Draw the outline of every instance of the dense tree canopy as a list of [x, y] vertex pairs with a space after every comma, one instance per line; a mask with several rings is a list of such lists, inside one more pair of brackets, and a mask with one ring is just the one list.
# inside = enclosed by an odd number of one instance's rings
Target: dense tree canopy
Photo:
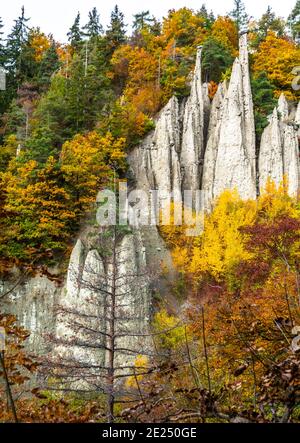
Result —
[[[227, 16], [216, 17], [203, 6], [196, 12], [186, 7], [176, 10], [171, 10], [161, 23], [145, 9], [134, 16], [132, 37], [127, 32], [123, 14], [116, 5], [111, 14], [111, 20], [106, 30], [102, 26], [98, 9], [92, 8], [83, 27], [79, 12], [67, 34], [69, 44], [63, 46], [38, 28], [32, 28], [23, 7], [5, 41], [1, 28], [3, 24], [0, 19], [0, 59], [7, 72], [7, 90], [1, 92], [1, 136], [0, 167], [3, 174], [9, 174], [7, 182], [9, 193], [2, 195], [9, 200], [11, 193], [28, 187], [28, 166], [32, 175], [46, 173], [51, 166], [57, 173], [50, 184], [71, 198], [76, 197], [80, 206], [82, 192], [89, 203], [92, 199], [95, 180], [84, 176], [84, 167], [81, 173], [83, 190], [71, 180], [69, 171], [77, 164], [81, 144], [92, 155], [86, 155], [87, 169], [95, 162], [102, 176], [110, 177], [110, 169], [89, 151], [91, 133], [105, 145], [108, 159], [110, 150], [126, 152], [154, 127], [153, 117], [174, 93], [180, 98], [189, 94], [190, 74], [193, 68], [198, 44], [203, 46], [203, 78], [209, 85], [210, 99], [215, 93], [219, 82], [228, 78], [233, 60], [238, 53], [238, 28], [244, 26], [247, 18], [243, 2], [236, 1], [232, 12]], [[258, 142], [274, 104], [274, 98], [283, 91], [290, 100], [298, 98], [291, 87], [293, 67], [300, 65], [298, 42], [286, 36], [283, 22], [268, 8], [249, 35], [253, 46], [252, 61], [252, 82]], [[288, 20], [290, 28], [297, 26], [298, 1]], [[24, 207], [24, 230], [31, 225], [26, 218], [29, 212], [18, 198], [21, 213]], [[12, 203], [3, 206], [4, 210], [13, 211]], [[8, 230], [11, 222], [7, 216]], [[18, 160], [13, 159], [18, 151]], [[88, 209], [85, 203], [81, 206]]]
[[[203, 5], [196, 11], [186, 7], [171, 11], [160, 21], [148, 10], [137, 11], [131, 25], [125, 23], [123, 13], [115, 5], [107, 30], [103, 27], [98, 9], [93, 8], [85, 19], [78, 14], [66, 35], [68, 43], [62, 44], [32, 25], [23, 7], [7, 37], [3, 32], [3, 22], [0, 17], [0, 67], [5, 68], [7, 84], [6, 91], [0, 91], [0, 277], [16, 271], [47, 272], [52, 265], [64, 272], [72, 244], [85, 220], [94, 223], [96, 194], [103, 188], [115, 186], [117, 179], [128, 178], [126, 156], [155, 125], [155, 116], [174, 94], [182, 104], [189, 94], [197, 47], [202, 46], [203, 80], [209, 84], [209, 96], [212, 100], [220, 82], [228, 80], [234, 58], [238, 56], [238, 35], [249, 27], [251, 80], [256, 124], [257, 145], [278, 97], [283, 92], [291, 102], [299, 101], [299, 93], [291, 88], [296, 68], [300, 66], [299, 31], [299, 0], [285, 22], [269, 8], [257, 21], [249, 18], [242, 1], [235, 0], [232, 11], [225, 16], [216, 16]], [[153, 305], [152, 338], [159, 358], [137, 355], [134, 371], [123, 383], [137, 395], [138, 400], [130, 403], [125, 395], [117, 411], [119, 421], [230, 421], [243, 418], [255, 422], [299, 421], [299, 387], [299, 355], [291, 347], [294, 326], [299, 324], [299, 235], [300, 227], [299, 201], [288, 196], [286, 178], [278, 189], [270, 181], [257, 201], [242, 201], [236, 191], [226, 191], [215, 201], [211, 213], [205, 215], [204, 233], [196, 237], [186, 237], [185, 226], [159, 226], [160, 233], [171, 253], [176, 271], [166, 293], [155, 292]], [[23, 421], [101, 421], [105, 415], [103, 401], [98, 393], [89, 398], [56, 395], [33, 391], [29, 399], [17, 398], [17, 408]], [[24, 352], [23, 343], [29, 334], [17, 326], [15, 317], [0, 313], [0, 323], [8, 332], [8, 380], [16, 391], [38, 365]], [[0, 398], [0, 421], [10, 420], [6, 399]], [[174, 202], [171, 206], [173, 222], [175, 207]]]

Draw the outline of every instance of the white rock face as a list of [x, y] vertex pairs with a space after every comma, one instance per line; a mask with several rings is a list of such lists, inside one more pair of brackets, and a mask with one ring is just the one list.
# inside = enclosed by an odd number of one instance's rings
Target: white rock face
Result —
[[[73, 258], [72, 267], [69, 267], [68, 277], [66, 289], [60, 302], [61, 308], [58, 314], [57, 319], [56, 337], [58, 341], [54, 351], [57, 358], [62, 359], [67, 359], [75, 364], [97, 365], [104, 364], [104, 359], [105, 355], [102, 349], [97, 349], [97, 342], [102, 345], [103, 337], [99, 334], [90, 334], [90, 330], [97, 330], [105, 332], [105, 326], [103, 320], [103, 315], [105, 307], [105, 300], [98, 289], [105, 280], [105, 275], [103, 263], [101, 258], [96, 250], [91, 250], [87, 253], [85, 261], [83, 255], [83, 244], [79, 239], [71, 257]], [[76, 346], [78, 342], [87, 343], [95, 347], [81, 346]], [[69, 287], [70, 293], [68, 289], [68, 282], [69, 278], [72, 283]], [[75, 344], [70, 345], [74, 337], [76, 337]], [[75, 287], [78, 291], [73, 291]]]
[[[109, 319], [113, 314], [116, 318], [114, 333], [120, 335], [116, 340], [116, 347], [120, 349], [115, 356], [115, 362], [118, 367], [133, 364], [136, 355], [150, 348], [149, 338], [144, 336], [148, 330], [151, 303], [150, 280], [146, 273], [146, 256], [143, 251], [143, 245], [140, 233], [126, 235], [116, 249], [115, 267], [111, 256], [102, 258], [96, 249], [91, 249], [83, 256], [83, 242], [77, 243], [72, 254], [72, 264], [68, 275], [73, 285], [69, 284], [70, 292], [67, 285], [61, 304], [63, 309], [58, 316], [56, 332], [58, 344], [55, 348], [55, 355], [62, 359], [66, 359], [85, 366], [96, 365], [106, 366], [108, 357], [103, 349], [109, 346], [108, 339], [105, 334], [110, 333]], [[115, 286], [115, 307], [113, 312], [112, 286]], [[76, 337], [75, 342], [71, 346], [63, 341], [69, 341]], [[99, 374], [90, 380], [99, 383]], [[78, 346], [78, 342], [90, 344], [92, 346]], [[77, 282], [77, 291], [74, 291], [74, 282]], [[121, 349], [132, 350], [123, 352]]]
[[69, 262], [68, 270], [67, 275], [67, 281], [66, 283], [67, 293], [73, 298], [77, 297], [79, 292], [78, 279], [77, 277], [81, 274], [82, 270], [84, 254], [84, 246], [81, 240], [82, 239], [78, 239], [75, 246], [72, 251]]
[[206, 113], [208, 105], [207, 100], [203, 97], [208, 97], [207, 92], [202, 86], [201, 75], [201, 54], [202, 50], [201, 48], [197, 50], [196, 64], [191, 89], [191, 93], [185, 105], [184, 113], [183, 126], [182, 141], [180, 157], [180, 163], [183, 181], [183, 190], [195, 190], [200, 189], [200, 161], [204, 155], [204, 110], [206, 107]]
[[246, 199], [256, 197], [255, 180], [253, 173], [254, 165], [250, 162], [254, 161], [249, 156], [250, 147], [247, 146], [247, 139], [244, 132], [245, 120], [243, 105], [242, 73], [240, 63], [237, 59], [234, 64], [231, 78], [227, 94], [225, 98], [225, 104], [223, 110], [218, 149], [217, 153], [214, 180], [213, 193], [214, 198], [218, 197], [225, 189], [230, 189], [237, 188], [241, 197]]
[[[87, 300], [92, 296], [96, 289], [102, 290], [101, 288], [105, 289], [106, 275], [104, 264], [102, 259], [99, 254], [97, 250], [90, 250], [87, 255], [84, 264], [83, 271], [80, 277], [80, 269], [78, 269], [77, 274], [79, 274], [80, 280], [80, 288], [79, 297], [81, 301]], [[102, 305], [101, 300], [98, 305]]]
[[204, 168], [202, 186], [206, 193], [206, 208], [210, 207], [210, 202], [214, 200], [226, 189], [237, 189], [243, 199], [256, 198], [255, 139], [254, 116], [249, 72], [247, 44], [246, 35], [242, 35], [240, 42], [240, 58], [235, 60], [228, 88], [225, 93], [223, 86], [216, 95], [212, 108], [208, 140], [204, 161]]
[[[184, 190], [204, 190], [205, 208], [211, 210], [214, 200], [226, 189], [236, 188], [243, 199], [256, 198], [256, 158], [254, 121], [246, 33], [240, 38], [240, 54], [234, 63], [230, 83], [221, 83], [211, 105], [208, 95], [208, 85], [201, 82], [201, 48], [198, 49], [190, 96], [186, 100], [172, 97], [156, 118], [156, 128], [127, 156], [133, 182], [130, 189], [148, 191], [153, 190], [172, 192], [181, 198]], [[78, 240], [71, 255], [67, 275], [62, 288], [45, 277], [37, 277], [30, 279], [12, 292], [8, 299], [9, 310], [17, 315], [24, 326], [32, 330], [30, 347], [36, 352], [43, 348], [49, 349], [49, 343], [43, 342], [42, 336], [45, 331], [56, 332], [58, 337], [71, 337], [73, 332], [66, 323], [66, 318], [55, 316], [53, 306], [61, 303], [69, 308], [84, 310], [89, 314], [97, 313], [98, 323], [103, 317], [106, 301], [98, 301], [97, 308], [92, 309], [89, 300], [96, 297], [92, 287], [100, 275], [108, 284], [112, 274], [111, 264], [103, 262], [93, 241], [81, 234], [83, 238]], [[156, 225], [133, 228], [132, 233], [125, 236], [117, 248], [123, 263], [119, 270], [120, 281], [124, 282], [119, 294], [124, 305], [123, 311], [128, 317], [122, 327], [130, 331], [146, 332], [151, 312], [151, 289], [167, 296], [170, 284], [176, 277], [170, 253], [159, 234]], [[290, 195], [295, 195], [299, 189], [299, 156], [298, 137], [300, 133], [300, 105], [290, 113], [287, 101], [283, 94], [262, 136], [258, 162], [259, 188], [263, 189], [269, 177], [278, 185], [286, 174], [288, 178]], [[83, 360], [105, 362], [105, 352], [76, 350], [72, 356]], [[118, 341], [125, 346], [135, 346], [140, 354], [148, 344], [147, 339], [127, 338]], [[127, 277], [138, 272], [145, 275], [144, 280], [138, 284]], [[121, 354], [116, 357], [120, 365], [132, 362], [132, 358]], [[158, 278], [165, 267], [169, 270], [165, 278]], [[106, 325], [102, 323], [101, 327], [105, 330]]]
[[297, 126], [298, 124], [298, 136], [300, 139], [300, 102], [299, 100], [298, 104], [295, 117], [295, 122]]
[[288, 181], [288, 191], [291, 196], [297, 196], [300, 186], [300, 174], [299, 153], [299, 149], [297, 131], [290, 125], [285, 125], [283, 132], [283, 166], [284, 174]]
[[249, 61], [248, 47], [247, 38], [247, 34], [243, 34], [240, 38], [239, 45], [239, 60], [241, 68], [242, 76], [243, 102], [243, 109], [242, 107], [244, 113], [243, 117], [244, 131], [243, 129], [244, 135], [245, 145], [247, 150], [247, 154], [250, 161], [251, 168], [252, 174], [252, 180], [256, 177], [255, 158], [255, 144], [255, 129], [254, 112], [250, 78]]
[[273, 112], [271, 120], [269, 124], [265, 129], [262, 135], [259, 156], [259, 181], [260, 191], [263, 190], [269, 177], [277, 186], [283, 181], [283, 161], [282, 140], [282, 136], [279, 123], [277, 108], [275, 108]]
[[163, 109], [157, 118], [155, 130], [146, 137], [139, 147], [134, 149], [128, 159], [131, 168], [136, 181], [136, 188], [147, 190], [152, 189], [170, 192], [180, 195], [183, 190], [197, 190], [201, 188], [202, 165], [205, 148], [205, 133], [209, 123], [210, 103], [207, 84], [202, 85], [201, 76], [201, 47], [197, 52], [196, 64], [191, 85], [191, 93], [187, 100], [180, 104], [175, 96], [169, 102]]
[[300, 123], [300, 102], [298, 102], [297, 108], [296, 112], [295, 123], [299, 125]]
[[[146, 264], [146, 256], [143, 251], [143, 246], [140, 235], [128, 235], [123, 238], [118, 251], [118, 257], [120, 264], [118, 271], [117, 305], [116, 315], [123, 320], [116, 323], [116, 333], [125, 335], [117, 339], [116, 347], [135, 350], [138, 353], [149, 353], [152, 349], [152, 344], [150, 338], [142, 335], [149, 332], [151, 297], [149, 286], [151, 278], [146, 273], [147, 269]], [[124, 366], [132, 364], [134, 359], [132, 355], [126, 351], [120, 351], [117, 355], [118, 366]], [[125, 336], [129, 331], [130, 336]]]
[[299, 103], [295, 117], [295, 121], [293, 122], [289, 113], [289, 106], [283, 94], [279, 97], [278, 106], [274, 110], [269, 124], [265, 129], [262, 135], [259, 157], [259, 185], [261, 193], [266, 185], [268, 179], [271, 179], [277, 186], [282, 183], [284, 176], [288, 181], [288, 191], [290, 195], [295, 196], [299, 192], [300, 180], [299, 149], [297, 128], [293, 123], [297, 124], [299, 109]]
[[181, 180], [179, 156], [180, 142], [179, 111], [178, 99], [174, 96], [162, 110], [157, 121], [155, 131], [145, 138], [142, 144], [129, 155], [129, 163], [132, 167], [135, 178], [138, 185], [137, 189], [142, 189], [146, 190], [153, 189], [160, 189], [169, 192], [176, 190], [180, 192], [181, 186]]
[[280, 120], [284, 121], [287, 120], [287, 119], [289, 115], [289, 109], [287, 101], [284, 94], [282, 93], [279, 98], [278, 102], [278, 106], [277, 108], [280, 115]]
[[215, 168], [219, 142], [224, 99], [226, 92], [226, 83], [220, 84], [212, 102], [210, 122], [208, 130], [208, 140], [205, 153], [204, 160], [202, 182], [202, 189], [204, 192], [204, 205], [205, 209], [210, 210], [213, 199], [213, 193], [215, 173]]
[[[237, 188], [242, 198], [256, 198], [255, 134], [253, 106], [250, 82], [247, 45], [246, 35], [242, 35], [240, 43], [240, 58], [235, 61], [231, 78], [228, 89], [224, 85], [220, 86], [212, 105], [211, 111], [207, 91], [207, 85], [202, 85], [201, 78], [201, 49], [198, 50], [195, 69], [191, 87], [191, 94], [182, 107], [175, 98], [171, 99], [159, 116], [154, 133], [148, 135], [142, 144], [128, 157], [133, 173], [137, 180], [137, 185], [146, 190], [153, 189], [172, 191], [179, 194], [180, 190], [205, 190], [205, 207], [209, 207], [211, 202], [226, 189]], [[209, 119], [207, 142], [205, 147], [206, 132]]]
[[[20, 275], [16, 275], [11, 281], [0, 282], [1, 309], [17, 316], [19, 322], [25, 329], [31, 332], [27, 344], [31, 350], [37, 355], [41, 355], [50, 351], [52, 345], [48, 337], [50, 334], [54, 334], [56, 329], [56, 319], [54, 315], [54, 308], [60, 298], [61, 288], [55, 281], [52, 281], [45, 276], [38, 275], [25, 280], [21, 279], [20, 284], [15, 284], [20, 280]], [[1, 298], [5, 293], [10, 293], [5, 297]]]

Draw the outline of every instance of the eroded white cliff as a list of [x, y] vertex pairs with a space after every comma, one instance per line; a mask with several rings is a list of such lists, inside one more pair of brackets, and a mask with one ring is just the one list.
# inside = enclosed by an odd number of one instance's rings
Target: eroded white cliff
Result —
[[254, 119], [248, 60], [248, 56], [246, 35], [242, 35], [240, 42], [240, 58], [235, 60], [228, 88], [224, 94], [224, 86], [220, 85], [214, 100], [211, 115], [211, 122], [204, 160], [204, 169], [202, 187], [205, 191], [206, 208], [210, 208], [210, 203], [216, 199], [225, 189], [237, 189], [243, 199], [256, 198], [255, 139]]
[[211, 112], [211, 116], [208, 131], [208, 139], [204, 159], [202, 182], [202, 187], [204, 198], [204, 207], [209, 210], [213, 201], [214, 193], [213, 195], [215, 176], [215, 169], [219, 143], [224, 100], [227, 88], [226, 87], [226, 82], [220, 84], [212, 102]]
[[231, 189], [236, 188], [242, 198], [256, 198], [255, 174], [254, 176], [255, 167], [254, 158], [250, 154], [252, 147], [247, 145], [248, 138], [245, 132], [245, 123], [244, 102], [242, 82], [242, 72], [240, 62], [236, 60], [233, 67], [231, 78], [225, 100], [220, 127], [219, 140], [217, 150], [213, 189], [213, 198], [217, 197], [226, 189]]
[[182, 142], [180, 152], [180, 162], [183, 188], [187, 190], [195, 190], [200, 189], [201, 181], [201, 173], [200, 162], [204, 155], [204, 151], [205, 147], [204, 142], [205, 122], [205, 118], [204, 114], [209, 112], [209, 106], [207, 101], [208, 93], [207, 89], [202, 86], [201, 73], [201, 58], [202, 48], [200, 47], [197, 52], [195, 69], [191, 86], [191, 92], [185, 104], [184, 111], [182, 134]]
[[259, 156], [259, 185], [261, 193], [264, 189], [269, 178], [278, 186], [281, 184], [284, 178], [288, 181], [288, 191], [290, 195], [295, 196], [299, 192], [300, 180], [299, 149], [297, 124], [299, 105], [296, 114], [289, 113], [289, 108], [288, 103], [283, 93], [279, 99], [277, 108], [275, 107], [268, 126], [264, 130], [262, 135]]
[[[186, 100], [172, 97], [157, 117], [155, 129], [129, 154], [128, 159], [132, 179], [131, 189], [148, 191], [155, 190], [171, 192], [182, 198], [184, 190], [203, 189], [205, 209], [210, 210], [214, 201], [223, 190], [236, 188], [243, 199], [256, 198], [257, 171], [261, 190], [270, 177], [278, 186], [286, 174], [289, 181], [289, 193], [295, 195], [299, 188], [299, 150], [298, 141], [300, 122], [300, 104], [291, 113], [286, 98], [282, 95], [262, 136], [256, 172], [256, 156], [254, 121], [246, 33], [240, 38], [240, 54], [234, 63], [230, 80], [219, 85], [217, 92], [211, 105], [208, 95], [208, 86], [201, 81], [201, 48], [198, 49], [190, 96]], [[90, 298], [95, 300], [96, 292], [92, 290], [93, 283], [101, 275], [108, 285], [112, 275], [111, 263], [105, 263], [98, 250], [99, 245], [88, 237], [89, 229], [86, 235], [81, 235], [72, 252], [65, 283], [61, 286], [45, 277], [38, 276], [27, 280], [11, 291], [8, 297], [9, 310], [17, 314], [22, 324], [32, 332], [30, 339], [32, 349], [37, 352], [44, 346], [46, 332], [56, 333], [58, 339], [71, 337], [74, 332], [68, 325], [66, 315], [56, 316], [54, 306], [59, 305], [93, 314], [104, 323], [100, 326], [105, 330], [104, 312], [107, 300], [97, 302], [98, 307], [91, 310]], [[122, 260], [119, 271], [120, 280], [124, 283], [120, 294], [127, 320], [122, 324], [124, 329], [141, 333], [140, 337], [123, 337], [120, 341], [120, 347], [135, 347], [138, 351], [149, 345], [142, 333], [147, 331], [151, 312], [152, 291], [159, 291], [166, 296], [169, 284], [175, 277], [171, 255], [159, 234], [157, 226], [132, 226], [132, 232], [126, 235], [118, 245], [118, 252]], [[84, 360], [105, 362], [105, 352], [84, 351], [77, 349], [72, 356]], [[119, 364], [125, 364], [132, 360], [132, 356], [118, 354]], [[140, 273], [145, 276], [137, 285], [137, 278], [127, 282], [127, 276]], [[159, 278], [163, 269], [169, 269], [164, 278]], [[66, 347], [58, 347], [58, 352], [66, 353]], [[8, 289], [5, 283], [2, 290]]]
[[180, 148], [180, 133], [179, 104], [176, 97], [172, 97], [168, 103], [159, 114], [154, 132], [147, 136], [140, 146], [132, 151], [128, 159], [130, 167], [131, 166], [135, 180], [137, 184], [137, 189], [142, 189], [146, 190], [153, 189], [160, 189], [169, 192], [176, 190], [180, 191], [181, 187], [181, 177], [179, 156]]
[[282, 140], [282, 136], [280, 128], [277, 108], [275, 108], [272, 115], [269, 125], [265, 129], [262, 135], [259, 156], [259, 182], [260, 190], [263, 190], [269, 178], [278, 185], [283, 181], [283, 163]]

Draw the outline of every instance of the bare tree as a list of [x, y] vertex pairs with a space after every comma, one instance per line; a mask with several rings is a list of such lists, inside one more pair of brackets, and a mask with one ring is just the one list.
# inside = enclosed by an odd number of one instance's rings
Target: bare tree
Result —
[[11, 387], [8, 376], [7, 369], [6, 371], [5, 358], [4, 356], [5, 354], [3, 350], [1, 353], [0, 351], [0, 369], [3, 374], [4, 384], [9, 406], [12, 412], [13, 418], [15, 423], [18, 423], [18, 419], [14, 400], [11, 389]]
[[111, 423], [115, 421], [115, 404], [122, 398], [126, 397], [127, 401], [132, 393], [123, 382], [129, 377], [136, 377], [136, 372], [144, 374], [153, 369], [147, 364], [138, 366], [134, 363], [139, 354], [151, 359], [155, 354], [152, 344], [151, 333], [147, 330], [150, 316], [150, 280], [140, 253], [133, 245], [135, 236], [115, 226], [110, 229], [102, 230], [97, 242], [97, 249], [90, 250], [81, 269], [74, 269], [72, 275], [78, 289], [77, 297], [66, 298], [66, 302], [56, 310], [59, 318], [60, 330], [57, 336], [53, 338], [56, 350], [53, 356], [46, 363], [47, 372], [56, 377], [60, 384], [59, 388], [82, 393], [103, 393], [106, 399], [107, 421]]

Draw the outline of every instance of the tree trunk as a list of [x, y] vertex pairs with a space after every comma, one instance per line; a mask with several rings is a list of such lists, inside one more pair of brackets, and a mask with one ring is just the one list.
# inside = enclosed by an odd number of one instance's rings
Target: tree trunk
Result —
[[107, 415], [107, 419], [108, 423], [113, 423], [115, 419], [114, 415], [115, 397], [115, 371], [114, 367], [115, 353], [115, 322], [116, 312], [115, 314], [116, 306], [116, 277], [117, 269], [116, 250], [117, 244], [116, 226], [114, 226], [113, 243], [112, 273], [112, 286], [110, 300], [110, 311], [108, 325], [109, 325], [108, 348], [108, 389], [107, 408], [108, 410]]
[[4, 358], [4, 351], [2, 352], [0, 352], [0, 363], [2, 368], [5, 387], [7, 395], [9, 401], [9, 405], [11, 409], [15, 423], [18, 423], [18, 420], [15, 405], [13, 398], [9, 381], [8, 376], [5, 365]]

